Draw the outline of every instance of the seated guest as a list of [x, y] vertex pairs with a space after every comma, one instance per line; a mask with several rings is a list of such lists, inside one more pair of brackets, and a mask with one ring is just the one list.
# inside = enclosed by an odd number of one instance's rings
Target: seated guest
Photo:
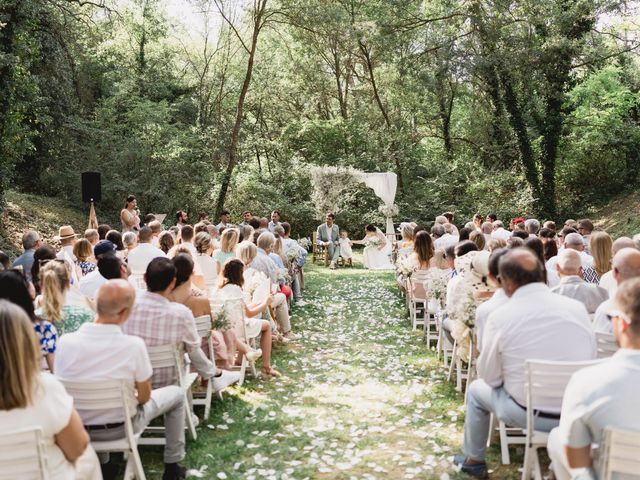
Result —
[[31, 272], [31, 280], [37, 295], [41, 294], [40, 273], [40, 268], [49, 261], [56, 258], [56, 253], [54, 249], [50, 246], [45, 244], [40, 247], [35, 251], [34, 256], [34, 261], [32, 265]]
[[190, 225], [184, 225], [180, 232], [180, 245], [184, 246], [184, 247], [188, 248], [194, 258], [197, 256], [197, 251], [193, 242], [195, 234], [194, 227]]
[[253, 218], [252, 212], [248, 210], [246, 211], [244, 211], [242, 215], [243, 216], [243, 220], [240, 224], [240, 226], [243, 226], [250, 225], [250, 222]]
[[[595, 335], [588, 326], [589, 319], [585, 307], [577, 301], [552, 293], [543, 282], [543, 266], [531, 251], [524, 249], [508, 251], [499, 261], [499, 272], [503, 288], [510, 300], [489, 315], [483, 336], [483, 345], [477, 365], [479, 379], [470, 384], [464, 432], [463, 456], [456, 456], [454, 463], [461, 465], [462, 471], [476, 477], [484, 478], [488, 475], [485, 454], [489, 434], [491, 413], [511, 426], [524, 428], [526, 424], [524, 365], [526, 360], [533, 359], [556, 361], [580, 361], [593, 359], [596, 355]], [[556, 405], [549, 411], [538, 411], [535, 420], [535, 430], [548, 431], [558, 425], [560, 405]]]
[[123, 261], [113, 253], [100, 254], [98, 261], [97, 270], [83, 278], [80, 282], [79, 289], [81, 293], [90, 299], [94, 300], [100, 287], [110, 279], [127, 279], [128, 275], [127, 268]]
[[425, 230], [418, 233], [415, 237], [413, 245], [414, 255], [416, 260], [417, 266], [411, 277], [412, 282], [413, 294], [417, 299], [427, 299], [427, 294], [424, 283], [428, 278], [428, 273], [432, 265], [432, 260], [434, 256], [434, 247], [432, 238]]
[[339, 239], [339, 233], [340, 229], [338, 225], [334, 223], [335, 219], [335, 215], [332, 213], [328, 213], [325, 218], [325, 223], [317, 227], [316, 232], [316, 244], [325, 246], [327, 250], [330, 263], [330, 268], [333, 269], [337, 268], [337, 262], [340, 256]]
[[94, 451], [89, 445], [89, 438], [82, 425], [81, 419], [73, 407], [73, 400], [66, 392], [62, 384], [51, 374], [40, 371], [41, 352], [36, 341], [32, 323], [23, 309], [16, 305], [5, 300], [0, 300], [0, 359], [0, 376], [2, 383], [0, 390], [0, 433], [5, 434], [10, 432], [32, 428], [41, 428], [41, 444], [48, 461], [46, 469], [49, 477], [55, 479], [96, 478], [99, 474], [98, 463]]
[[487, 222], [482, 223], [481, 227], [481, 231], [483, 235], [485, 238], [485, 243], [488, 247], [489, 242], [492, 240], [492, 235], [493, 227], [492, 223], [491, 223], [487, 221]]
[[[223, 268], [222, 277], [218, 292], [222, 300], [237, 300], [243, 303], [242, 318], [234, 319], [233, 327], [236, 336], [242, 339], [246, 337], [254, 338], [260, 335], [260, 350], [247, 353], [247, 358], [251, 360], [255, 359], [259, 352], [262, 356], [263, 363], [262, 373], [269, 377], [277, 377], [281, 374], [270, 366], [272, 343], [271, 326], [269, 321], [256, 318], [273, 303], [274, 296], [270, 295], [265, 301], [259, 304], [248, 304], [242, 288], [244, 284], [244, 271], [246, 266], [240, 259], [230, 259]], [[243, 326], [240, 322], [245, 321]]]
[[93, 248], [100, 240], [99, 234], [97, 230], [98, 229], [86, 229], [84, 233], [84, 238], [86, 238], [90, 243], [92, 247]]
[[158, 248], [163, 251], [166, 256], [169, 252], [175, 245], [175, 239], [173, 234], [169, 231], [162, 231], [158, 238]]
[[282, 227], [279, 224], [274, 230], [278, 232], [274, 234], [275, 238], [275, 242], [271, 253], [269, 253], [269, 258], [271, 258], [279, 269], [278, 278], [279, 291], [284, 294], [287, 300], [290, 300], [292, 296], [292, 291], [285, 278], [284, 275], [288, 275], [289, 269], [289, 261], [283, 250], [283, 246], [282, 239], [280, 235], [283, 231]]
[[477, 246], [479, 250], [485, 250], [488, 248], [485, 237], [480, 231], [476, 230], [473, 230], [469, 235], [469, 240], [473, 241]]
[[[271, 281], [272, 287], [278, 284], [277, 266], [269, 256], [273, 249], [275, 242], [275, 236], [271, 233], [266, 231], [259, 235], [257, 243], [257, 254], [249, 266], [262, 273], [268, 277]], [[285, 295], [281, 293], [275, 293], [273, 301], [273, 307], [275, 311], [276, 320], [280, 327], [280, 330], [285, 337], [292, 338], [296, 338], [292, 332], [286, 299]]]
[[123, 244], [122, 235], [118, 230], [112, 230], [107, 233], [106, 240], [111, 242], [116, 246], [115, 255], [124, 260], [128, 252]]
[[[85, 324], [79, 331], [62, 337], [55, 365], [57, 377], [72, 381], [98, 381], [121, 380], [131, 381], [135, 387], [136, 396], [129, 398], [134, 415], [132, 421], [134, 432], [140, 432], [155, 418], [164, 415], [166, 444], [164, 448], [164, 469], [163, 480], [185, 479], [186, 469], [177, 463], [184, 459], [185, 435], [184, 431], [185, 413], [185, 395], [179, 386], [167, 386], [152, 390], [151, 379], [153, 372], [145, 344], [140, 338], [124, 334], [122, 328], [131, 312], [136, 294], [132, 286], [124, 280], [110, 280], [101, 287], [97, 295], [97, 314], [95, 322]], [[83, 423], [93, 441], [110, 441], [124, 438], [125, 434], [121, 409], [100, 411], [78, 411]]]
[[34, 230], [29, 230], [22, 235], [22, 244], [24, 251], [12, 264], [12, 268], [21, 268], [25, 275], [28, 281], [32, 281], [31, 271], [34, 261], [34, 255], [36, 250], [41, 247], [43, 243], [39, 234]]
[[502, 221], [497, 220], [492, 223], [493, 225], [492, 239], [497, 239], [507, 241], [511, 237], [512, 233], [505, 229]]
[[496, 290], [491, 298], [477, 307], [475, 323], [475, 329], [477, 340], [477, 345], [478, 351], [482, 351], [484, 330], [488, 318], [491, 313], [506, 303], [509, 299], [502, 287], [499, 277], [499, 264], [500, 258], [508, 252], [506, 248], [494, 250], [490, 255], [489, 260], [489, 264], [488, 283], [496, 287]]
[[613, 242], [611, 237], [606, 232], [601, 231], [590, 234], [589, 241], [589, 251], [593, 258], [593, 264], [585, 268], [583, 273], [583, 277], [588, 283], [599, 284], [600, 278], [611, 269], [611, 263], [613, 255]]
[[[187, 353], [193, 366], [204, 379], [209, 379], [217, 373], [215, 367], [200, 348], [201, 344], [193, 315], [188, 308], [170, 300], [171, 294], [175, 287], [176, 281], [176, 268], [168, 258], [154, 258], [149, 264], [144, 277], [148, 291], [139, 292], [128, 320], [124, 325], [123, 330], [126, 334], [140, 336], [148, 347], [170, 344], [175, 344]], [[154, 370], [152, 381], [154, 388], [158, 388], [174, 384], [176, 380], [176, 373], [174, 367], [167, 367]]]
[[40, 347], [43, 360], [43, 369], [53, 370], [54, 357], [57, 346], [57, 340], [58, 336], [56, 328], [48, 321], [40, 319], [36, 316], [32, 299], [29, 289], [29, 285], [24, 275], [16, 270], [0, 271], [0, 299], [4, 299], [21, 307], [25, 312], [33, 324]]
[[97, 230], [99, 235], [99, 240], [105, 240], [106, 238], [107, 233], [113, 229], [107, 224], [103, 224], [99, 225]]
[[[640, 277], [640, 251], [634, 248], [622, 248], [613, 259], [612, 269], [614, 278], [618, 287], [625, 282], [634, 278]], [[609, 299], [602, 303], [596, 311], [593, 323], [594, 330], [599, 332], [612, 333], [612, 325], [608, 316], [607, 316], [612, 307], [613, 299]]]
[[268, 223], [266, 228], [272, 233], [274, 233], [274, 229], [279, 226], [281, 225], [280, 218], [281, 216], [279, 211], [275, 210], [271, 213], [271, 219]]
[[221, 234], [220, 248], [213, 253], [213, 258], [218, 264], [218, 271], [221, 271], [225, 263], [230, 259], [235, 257], [235, 250], [239, 240], [238, 230], [233, 228], [228, 228]]
[[205, 232], [201, 232], [196, 235], [195, 242], [195, 246], [197, 253], [193, 260], [198, 264], [204, 280], [205, 286], [208, 288], [212, 288], [216, 285], [219, 272], [219, 264], [212, 256], [214, 250], [211, 236]]
[[580, 275], [582, 268], [581, 258], [575, 250], [569, 249], [565, 249], [559, 253], [556, 268], [560, 281], [558, 285], [552, 289], [552, 292], [577, 300], [584, 304], [589, 314], [593, 314], [602, 303], [608, 299], [608, 292], [602, 288], [592, 283], [588, 283], [581, 278]]
[[138, 240], [137, 234], [134, 232], [126, 232], [122, 237], [123, 244], [125, 248], [125, 260], [127, 259], [130, 252], [132, 250], [137, 246]]
[[[617, 284], [613, 276], [613, 270], [611, 269], [601, 276], [599, 285], [604, 288], [609, 292], [609, 297], [613, 298], [617, 289]], [[637, 248], [633, 240], [629, 237], [620, 237], [613, 242], [612, 247], [612, 258], [621, 250], [624, 248]]]
[[[564, 248], [574, 250], [578, 252], [581, 258], [582, 269], [593, 266], [593, 257], [584, 252], [584, 245], [582, 241], [582, 237], [577, 233], [569, 233], [564, 237]], [[558, 259], [557, 256], [550, 259], [545, 265], [548, 273], [548, 283], [551, 288], [559, 284], [559, 278], [557, 274], [556, 267]]]
[[602, 452], [603, 433], [605, 428], [610, 427], [627, 431], [640, 432], [640, 414], [638, 410], [637, 402], [640, 397], [640, 279], [636, 278], [624, 282], [617, 291], [612, 307], [608, 314], [611, 319], [613, 332], [620, 349], [610, 358], [597, 365], [582, 369], [573, 375], [565, 391], [561, 414], [560, 425], [550, 433], [548, 444], [549, 455], [553, 463], [553, 469], [557, 480], [569, 480], [573, 478], [569, 469], [588, 469], [593, 474], [598, 469], [592, 453], [592, 446], [599, 445]]
[[150, 222], [149, 222], [147, 226], [151, 229], [152, 233], [152, 237], [151, 242], [155, 247], [159, 247], [159, 236], [162, 231], [162, 225], [159, 221], [155, 220]]
[[128, 265], [133, 276], [143, 276], [149, 264], [154, 259], [160, 257], [166, 257], [166, 254], [161, 250], [151, 244], [152, 232], [150, 228], [146, 227], [142, 227], [139, 232], [138, 241], [138, 246], [131, 250], [128, 255]]
[[76, 270], [79, 270], [79, 275], [77, 276], [81, 279], [85, 276], [94, 271], [96, 267], [96, 263], [92, 262], [93, 253], [91, 244], [87, 239], [81, 238], [74, 244], [73, 251], [74, 255], [76, 258]]
[[78, 236], [70, 225], [66, 225], [59, 228], [59, 234], [54, 237], [54, 241], [58, 241], [61, 245], [60, 249], [57, 253], [56, 258], [64, 261], [69, 265], [71, 273], [71, 280], [72, 284], [77, 285], [79, 278], [75, 268], [76, 257], [73, 253], [73, 248]]
[[536, 219], [530, 218], [532, 219], [529, 219], [525, 220], [525, 230], [527, 234], [531, 237], [537, 237], [538, 232], [540, 229], [540, 222]]
[[230, 224], [231, 216], [229, 211], [225, 209], [221, 212], [220, 216], [220, 220], [219, 224], [215, 225], [219, 232], [220, 231], [226, 228], [231, 225]]
[[306, 305], [306, 303], [302, 297], [301, 283], [302, 271], [308, 255], [308, 251], [299, 245], [298, 242], [290, 238], [291, 226], [288, 222], [284, 222], [280, 225], [283, 230], [282, 234], [283, 248], [286, 255], [289, 250], [294, 249], [298, 251], [298, 258], [295, 263], [294, 273], [291, 286], [296, 305], [301, 307]]
[[557, 228], [556, 223], [553, 221], [545, 221], [543, 224], [543, 228], [549, 229], [553, 231], [554, 232], [556, 232]]
[[582, 219], [577, 222], [578, 224], [577, 229], [578, 233], [582, 236], [585, 249], [586, 253], [590, 253], [590, 237], [594, 229], [593, 223], [588, 219]]
[[76, 331], [82, 324], [93, 320], [93, 312], [89, 309], [88, 304], [84, 306], [72, 302], [67, 295], [70, 289], [71, 273], [67, 262], [57, 259], [47, 262], [39, 271], [42, 295], [35, 300], [39, 308], [35, 311], [37, 316], [54, 324], [60, 335]]

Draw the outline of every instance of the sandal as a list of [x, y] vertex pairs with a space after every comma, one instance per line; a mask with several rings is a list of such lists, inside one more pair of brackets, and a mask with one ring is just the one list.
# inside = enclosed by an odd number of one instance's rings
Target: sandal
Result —
[[269, 368], [267, 369], [264, 368], [261, 370], [264, 375], [267, 375], [273, 377], [279, 377], [282, 375], [278, 371], [272, 368]]

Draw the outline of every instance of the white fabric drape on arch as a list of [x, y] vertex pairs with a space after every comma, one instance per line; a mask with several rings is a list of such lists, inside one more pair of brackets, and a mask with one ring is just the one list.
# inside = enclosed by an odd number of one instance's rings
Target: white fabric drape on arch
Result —
[[[397, 174], [390, 172], [384, 173], [363, 173], [359, 175], [359, 179], [368, 187], [374, 190], [374, 192], [384, 203], [385, 207], [392, 208], [394, 204], [397, 187]], [[393, 218], [390, 216], [386, 216], [386, 236], [395, 238], [395, 234], [393, 222]]]

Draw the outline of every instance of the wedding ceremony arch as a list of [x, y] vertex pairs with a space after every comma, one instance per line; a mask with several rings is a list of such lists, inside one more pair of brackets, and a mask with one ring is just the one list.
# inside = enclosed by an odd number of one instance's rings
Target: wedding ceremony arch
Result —
[[397, 175], [392, 172], [364, 172], [356, 169], [327, 166], [313, 168], [311, 172], [312, 182], [314, 189], [311, 196], [316, 208], [317, 213], [320, 217], [330, 211], [335, 213], [340, 211], [339, 198], [341, 193], [359, 183], [363, 183], [373, 191], [382, 202], [378, 210], [385, 216], [386, 237], [395, 238], [393, 217], [398, 215], [399, 210], [395, 202], [397, 187]]

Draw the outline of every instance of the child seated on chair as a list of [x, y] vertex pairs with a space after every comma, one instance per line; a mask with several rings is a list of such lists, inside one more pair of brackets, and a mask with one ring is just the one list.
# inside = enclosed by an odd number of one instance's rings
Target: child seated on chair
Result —
[[340, 248], [340, 255], [345, 261], [349, 260], [353, 258], [352, 245], [353, 245], [352, 241], [348, 237], [348, 232], [343, 229], [340, 233], [340, 239], [338, 240]]

